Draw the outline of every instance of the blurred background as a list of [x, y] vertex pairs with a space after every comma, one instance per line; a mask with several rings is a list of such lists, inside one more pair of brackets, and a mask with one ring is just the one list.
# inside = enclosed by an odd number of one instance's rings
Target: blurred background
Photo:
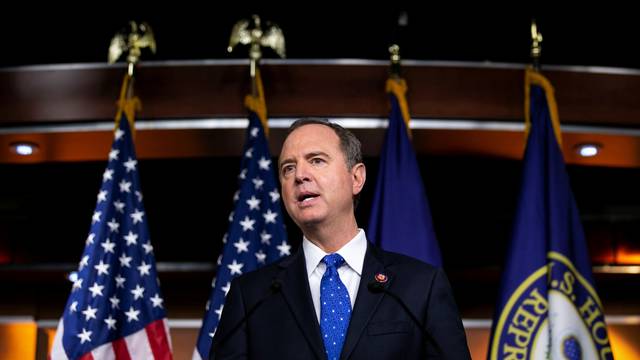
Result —
[[[0, 347], [2, 358], [44, 358], [70, 290], [68, 274], [76, 268], [86, 239], [111, 140], [115, 105], [125, 65], [106, 65], [110, 38], [130, 20], [148, 21], [154, 31], [158, 48], [157, 54], [145, 53], [137, 71], [136, 93], [144, 104], [137, 117], [136, 147], [149, 224], [172, 333], [176, 358], [190, 358], [204, 310], [237, 185], [246, 120], [243, 98], [250, 88], [246, 48], [225, 52], [232, 24], [255, 13], [284, 29], [288, 59], [280, 60], [266, 49], [262, 69], [271, 129], [269, 141], [272, 155], [277, 156], [287, 125], [302, 116], [321, 116], [341, 121], [361, 138], [370, 180], [357, 210], [359, 225], [366, 229], [382, 143], [389, 107], [384, 85], [388, 75], [390, 43], [400, 44], [413, 128], [413, 140], [445, 265], [466, 327], [474, 358], [484, 357], [519, 188], [523, 148], [524, 68], [530, 61], [530, 21], [535, 18], [543, 35], [542, 70], [555, 87], [564, 140], [563, 151], [588, 242], [597, 290], [604, 304], [616, 358], [640, 357], [640, 159], [640, 56], [637, 50], [638, 28], [630, 10], [559, 13], [553, 8], [525, 12], [485, 7], [441, 7], [370, 4], [345, 6], [327, 3], [298, 5], [177, 3], [151, 6], [112, 3], [63, 6], [20, 4], [0, 16], [3, 49], [0, 64]], [[15, 154], [14, 145], [20, 142], [34, 143], [36, 151], [30, 157]], [[298, 246], [302, 235], [287, 217], [290, 244]], [[578, 153], [583, 144], [595, 144], [600, 153], [586, 158]]]

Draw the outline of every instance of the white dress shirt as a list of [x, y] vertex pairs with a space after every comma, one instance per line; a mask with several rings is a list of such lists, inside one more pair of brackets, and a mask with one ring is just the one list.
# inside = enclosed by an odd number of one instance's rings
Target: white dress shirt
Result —
[[[356, 236], [336, 252], [344, 258], [345, 264], [338, 269], [338, 273], [341, 280], [347, 289], [350, 299], [352, 310], [354, 305], [360, 282], [365, 254], [367, 247], [367, 241], [365, 233], [363, 229], [358, 229]], [[305, 257], [308, 279], [312, 298], [318, 322], [320, 318], [320, 286], [321, 280], [326, 270], [326, 265], [321, 260], [329, 253], [326, 253], [306, 238], [303, 238], [302, 246]]]

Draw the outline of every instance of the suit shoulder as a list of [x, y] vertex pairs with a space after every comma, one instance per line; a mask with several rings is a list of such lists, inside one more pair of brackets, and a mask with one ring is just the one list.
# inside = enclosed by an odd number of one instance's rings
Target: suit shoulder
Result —
[[269, 284], [280, 271], [282, 261], [287, 261], [291, 256], [287, 256], [276, 261], [263, 267], [250, 271], [237, 277], [237, 278], [233, 280], [244, 285], [252, 285], [257, 283], [262, 284]]
[[383, 258], [386, 266], [389, 267], [400, 270], [409, 270], [413, 272], [418, 272], [431, 275], [435, 274], [443, 270], [430, 264], [424, 262], [418, 259], [405, 255], [389, 251], [379, 250], [379, 252]]

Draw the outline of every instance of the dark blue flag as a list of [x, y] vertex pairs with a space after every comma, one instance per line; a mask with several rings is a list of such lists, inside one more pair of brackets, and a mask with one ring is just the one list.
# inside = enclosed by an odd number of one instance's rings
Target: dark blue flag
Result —
[[255, 97], [248, 97], [245, 101], [250, 110], [249, 119], [239, 177], [239, 189], [234, 198], [235, 204], [234, 209], [229, 216], [229, 228], [223, 239], [223, 249], [218, 261], [217, 273], [213, 281], [213, 286], [194, 353], [193, 359], [208, 359], [211, 344], [223, 310], [225, 298], [230, 286], [231, 280], [235, 277], [270, 263], [290, 253], [291, 248], [288, 244], [280, 204], [280, 197], [265, 132], [266, 126], [266, 109], [258, 72], [257, 79], [259, 96]]
[[380, 160], [380, 165], [367, 236], [374, 243], [386, 250], [400, 253], [414, 257], [436, 266], [441, 266], [441, 255], [434, 231], [428, 202], [413, 146], [410, 140], [407, 126], [409, 116], [405, 98], [406, 86], [404, 80], [389, 79], [387, 83], [387, 90], [390, 94], [391, 108], [388, 127]]
[[50, 355], [50, 359], [103, 359], [107, 358], [156, 359], [171, 359], [171, 347], [162, 295], [160, 291], [152, 245], [150, 239], [137, 168], [137, 161], [129, 122], [126, 115], [122, 112], [98, 196], [90, 230], [74, 283], [56, 334]]
[[590, 261], [580, 219], [569, 181], [560, 145], [560, 130], [552, 85], [542, 75], [531, 70], [526, 71], [526, 97], [529, 132], [523, 163], [522, 182], [511, 242], [503, 275], [488, 357], [492, 359], [613, 359], [607, 332], [602, 305], [594, 288]]

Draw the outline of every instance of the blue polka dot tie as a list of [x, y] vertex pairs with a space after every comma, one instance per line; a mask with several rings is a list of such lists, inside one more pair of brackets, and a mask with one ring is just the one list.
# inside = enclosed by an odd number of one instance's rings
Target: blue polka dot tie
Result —
[[320, 299], [321, 303], [320, 324], [323, 339], [328, 360], [339, 360], [345, 339], [351, 314], [351, 305], [348, 291], [340, 279], [337, 269], [346, 262], [339, 254], [335, 253], [325, 256], [322, 260], [326, 265], [326, 270], [321, 280]]

